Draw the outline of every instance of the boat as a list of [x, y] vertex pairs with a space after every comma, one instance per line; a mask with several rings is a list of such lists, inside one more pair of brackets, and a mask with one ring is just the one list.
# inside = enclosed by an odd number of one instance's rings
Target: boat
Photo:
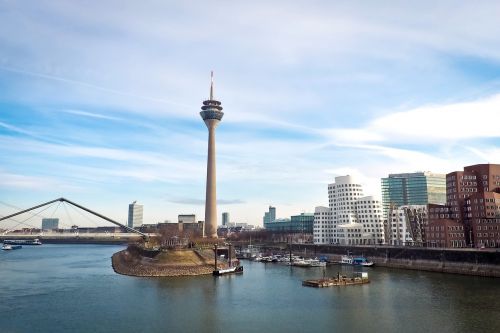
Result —
[[304, 280], [302, 283], [303, 286], [315, 287], [319, 288], [323, 287], [338, 286], [343, 286], [358, 285], [363, 284], [370, 283], [367, 272], [357, 272], [352, 277], [342, 276], [338, 272], [337, 277], [332, 278], [328, 278], [308, 280]]
[[8, 239], [3, 241], [4, 244], [17, 245], [42, 245], [41, 241], [37, 238], [35, 239]]
[[292, 261], [291, 265], [293, 266], [302, 267], [324, 267], [326, 266], [326, 262], [322, 262], [318, 259], [316, 258], [314, 259], [300, 259]]
[[213, 273], [214, 276], [218, 276], [230, 274], [239, 274], [243, 273], [243, 266], [239, 265], [239, 259], [238, 261], [237, 259], [238, 265], [234, 266], [232, 266], [231, 250], [232, 248], [231, 244], [229, 244], [228, 255], [228, 268], [218, 268], [217, 261], [217, 256], [218, 254], [217, 249], [218, 247], [216, 243], [214, 248], [215, 252], [215, 263]]
[[238, 259], [251, 259], [259, 255], [260, 253], [260, 249], [252, 245], [248, 245], [248, 247], [243, 249], [242, 249], [236, 253]]
[[235, 267], [231, 267], [224, 269], [222, 269], [214, 270], [213, 273], [214, 276], [218, 276], [222, 275], [231, 274], [243, 273], [243, 266], [233, 266]]
[[369, 261], [364, 257], [354, 257], [347, 255], [345, 255], [341, 257], [341, 262], [339, 263], [343, 264], [359, 266], [370, 267], [374, 265], [374, 263], [370, 261]]
[[375, 264], [371, 261], [368, 261], [366, 258], [362, 257], [356, 257], [352, 259], [352, 264], [358, 266], [370, 267], [374, 265]]
[[13, 250], [20, 249], [23, 247], [20, 245], [15, 245], [7, 244], [3, 244], [2, 249], [3, 250]]

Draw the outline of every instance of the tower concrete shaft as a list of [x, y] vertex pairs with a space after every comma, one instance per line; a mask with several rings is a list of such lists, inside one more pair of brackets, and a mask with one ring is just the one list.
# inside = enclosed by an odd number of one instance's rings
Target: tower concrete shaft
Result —
[[217, 211], [216, 188], [216, 159], [215, 136], [215, 131], [218, 124], [222, 120], [223, 115], [221, 103], [213, 99], [213, 71], [212, 74], [212, 80], [210, 90], [210, 99], [203, 102], [202, 110], [200, 114], [208, 129], [209, 133], [207, 164], [206, 200], [205, 205], [205, 224], [206, 236], [212, 238], [217, 238]]

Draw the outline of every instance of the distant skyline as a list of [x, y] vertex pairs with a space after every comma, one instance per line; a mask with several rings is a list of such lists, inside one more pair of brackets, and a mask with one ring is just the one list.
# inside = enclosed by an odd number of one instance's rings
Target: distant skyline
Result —
[[[500, 41], [498, 17], [500, 5], [497, 1], [463, 2], [448, 1], [411, 3], [351, 1], [254, 1], [250, 2], [98, 1], [93, 2], [63, 1], [20, 2], [7, 0], [0, 4], [0, 201], [24, 208], [63, 196], [124, 223], [127, 219], [128, 204], [136, 200], [144, 206], [144, 222], [176, 221], [178, 213], [204, 216], [205, 179], [207, 130], [199, 115], [201, 102], [209, 97], [210, 71], [215, 71], [215, 98], [224, 104], [224, 120], [217, 129], [217, 184], [218, 212], [230, 212], [231, 221], [262, 225], [262, 217], [270, 204], [276, 208], [278, 218], [313, 211], [315, 206], [328, 205], [327, 184], [334, 182], [334, 176], [357, 175], [367, 195], [380, 195], [380, 179], [391, 173], [426, 171], [446, 173], [477, 163], [500, 163]], [[0, 203], [0, 216], [15, 211]]]

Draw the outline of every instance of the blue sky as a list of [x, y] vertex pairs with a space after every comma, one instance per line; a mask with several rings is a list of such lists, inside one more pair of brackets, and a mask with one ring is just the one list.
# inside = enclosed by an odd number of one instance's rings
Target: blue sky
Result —
[[[339, 175], [356, 174], [366, 186], [365, 194], [378, 194], [380, 178], [395, 172], [431, 171], [447, 173], [475, 163], [500, 163], [500, 39], [498, 17], [500, 3], [493, 1], [464, 2], [448, 1], [392, 2], [342, 1], [140, 1], [47, 1], [25, 2], [2, 0], [0, 4], [0, 201], [24, 208], [62, 196], [88, 206], [119, 221], [126, 221], [127, 205], [136, 199], [145, 206], [145, 219], [149, 222], [175, 220], [179, 213], [195, 213], [203, 219], [207, 131], [199, 115], [201, 102], [208, 97], [210, 69], [215, 71], [215, 95], [222, 103], [226, 115], [217, 131], [217, 158], [219, 214], [229, 210], [232, 220], [260, 225], [268, 204], [276, 205], [279, 218], [314, 210], [314, 206], [327, 204], [326, 185]], [[0, 216], [13, 212], [13, 208], [0, 204]]]

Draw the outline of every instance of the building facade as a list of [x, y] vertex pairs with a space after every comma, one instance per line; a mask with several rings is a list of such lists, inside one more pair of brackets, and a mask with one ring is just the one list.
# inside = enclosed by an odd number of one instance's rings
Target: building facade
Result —
[[389, 176], [381, 179], [381, 185], [384, 216], [387, 216], [390, 206], [393, 205], [397, 207], [401, 206], [410, 205], [445, 204], [446, 200], [446, 175], [429, 172], [416, 172], [412, 173], [389, 174]]
[[314, 214], [310, 213], [300, 213], [302, 214], [291, 216], [291, 219], [276, 219], [273, 221], [264, 223], [264, 228], [269, 231], [279, 233], [292, 233], [313, 234]]
[[230, 216], [228, 212], [223, 212], [222, 215], [222, 226], [229, 226], [230, 224]]
[[128, 215], [128, 227], [133, 228], [139, 228], [143, 223], [143, 205], [141, 205], [137, 204], [137, 201], [132, 202], [134, 203], [129, 204]]
[[332, 211], [330, 207], [319, 206], [315, 207], [313, 229], [313, 240], [314, 244], [329, 244], [333, 243], [333, 228]]
[[424, 246], [426, 238], [426, 227], [428, 222], [427, 213], [427, 205], [407, 205], [398, 207], [391, 205], [389, 209], [388, 217], [384, 222], [384, 227], [385, 237], [387, 244], [401, 246]]
[[457, 171], [447, 174], [447, 206], [449, 207], [451, 218], [462, 222], [464, 229], [464, 234], [467, 245], [474, 247], [500, 247], [500, 165], [496, 164], [479, 164], [464, 167], [464, 171]]
[[263, 219], [263, 223], [264, 225], [267, 223], [274, 222], [276, 219], [276, 208], [272, 206], [269, 206], [268, 212], [265, 212]]
[[354, 177], [348, 175], [344, 176], [336, 177], [334, 183], [328, 185], [328, 189], [329, 207], [318, 207], [315, 211], [315, 225], [313, 238], [316, 244], [321, 244], [361, 245], [364, 244], [382, 244], [384, 240], [382, 205], [381, 200], [372, 196], [364, 196], [362, 185], [356, 181]]
[[58, 229], [59, 227], [59, 219], [57, 218], [43, 218], [42, 221], [42, 230], [51, 230]]

